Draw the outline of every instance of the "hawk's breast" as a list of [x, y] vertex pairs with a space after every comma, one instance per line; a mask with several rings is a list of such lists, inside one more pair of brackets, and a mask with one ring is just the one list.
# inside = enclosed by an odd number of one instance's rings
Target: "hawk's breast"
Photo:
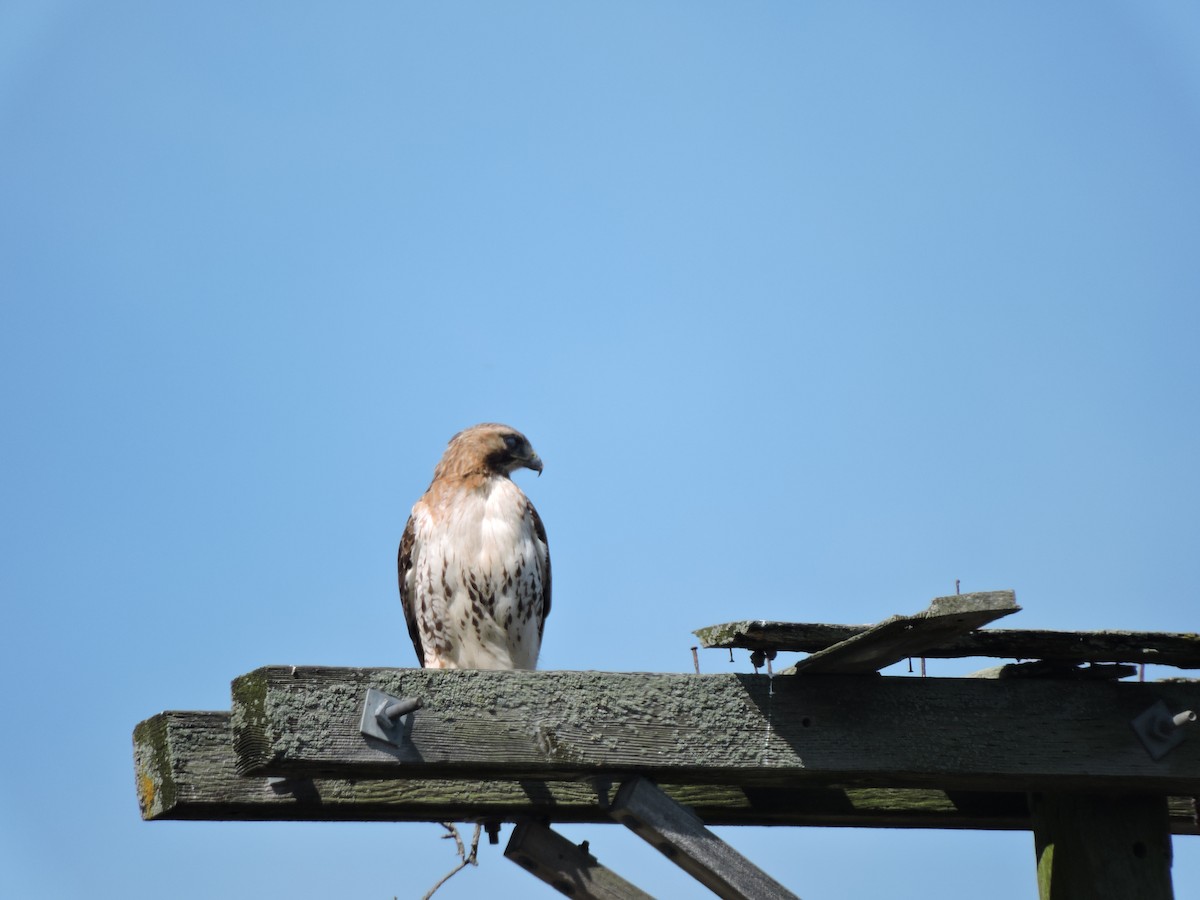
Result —
[[524, 493], [507, 478], [494, 478], [477, 488], [448, 491], [437, 497], [429, 497], [414, 510], [416, 532], [412, 573], [417, 618], [428, 668], [534, 669], [540, 647], [540, 627], [543, 616], [542, 568], [547, 550], [537, 535]]

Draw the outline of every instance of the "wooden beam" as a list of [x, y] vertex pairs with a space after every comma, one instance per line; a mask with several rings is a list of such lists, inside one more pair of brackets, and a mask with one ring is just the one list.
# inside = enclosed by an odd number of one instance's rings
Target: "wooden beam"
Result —
[[[585, 672], [515, 672], [267, 667], [234, 681], [233, 733], [241, 773], [349, 778], [380, 777], [564, 780], [648, 775], [665, 783], [735, 784], [758, 787], [844, 785], [986, 791], [1072, 790], [1200, 794], [1200, 738], [1189, 738], [1161, 761], [1152, 760], [1130, 726], [1133, 719], [1161, 698], [1172, 712], [1200, 708], [1200, 684], [827, 676], [683, 675]], [[424, 700], [401, 747], [366, 738], [358, 730], [366, 688]]]
[[[165, 712], [138, 725], [134, 734], [135, 772], [142, 815], [144, 819], [364, 821], [465, 821], [486, 818], [511, 821], [526, 817], [543, 817], [554, 822], [609, 823], [609, 792], [581, 782], [489, 781], [429, 779], [292, 779], [272, 786], [264, 776], [238, 776], [228, 712]], [[708, 825], [793, 825], [958, 828], [1011, 830], [1029, 828], [1024, 794], [952, 793], [935, 790], [849, 788], [757, 788], [733, 785], [677, 785], [662, 785], [670, 796], [694, 809]], [[1177, 833], [1197, 833], [1190, 797], [1173, 800], [1172, 828]]]
[[[607, 812], [591, 785], [571, 782], [481, 781], [394, 778], [383, 780], [298, 777], [275, 782], [264, 776], [239, 776], [228, 712], [164, 712], [140, 723], [134, 731], [135, 776], [143, 819], [314, 821], [467, 821], [487, 818], [509, 820], [528, 815], [545, 815], [560, 821], [608, 822]], [[708, 794], [717, 807], [731, 806], [731, 816], [755, 815], [752, 804], [728, 791]]]
[[[608, 823], [610, 791], [581, 782], [485, 781], [430, 779], [292, 779], [272, 786], [266, 777], [238, 776], [228, 712], [166, 712], [139, 724], [134, 737], [135, 772], [143, 818], [148, 820], [461, 821], [484, 818], [511, 821], [535, 816], [559, 823]], [[1019, 830], [1030, 828], [1026, 797], [1022, 793], [954, 792], [926, 789], [756, 787], [735, 785], [665, 784], [659, 786], [675, 800], [692, 808], [707, 825], [781, 825]], [[1172, 797], [1169, 802], [1171, 831], [1175, 834], [1200, 834], [1193, 797]]]
[[[1088, 632], [1006, 629], [988, 629], [950, 639], [923, 650], [921, 655], [931, 658], [987, 657], [1003, 659], [1040, 659], [1070, 662], [1104, 662], [1163, 665], [1189, 669], [1200, 668], [1200, 634], [1182, 633], [1108, 631]], [[774, 622], [753, 620], [726, 623], [698, 629], [694, 632], [704, 648], [732, 648], [784, 652], [816, 652], [868, 630], [872, 626]]]
[[651, 896], [603, 866], [584, 848], [573, 843], [548, 827], [532, 820], [526, 819], [517, 823], [504, 853], [505, 857], [517, 863], [563, 895], [581, 900], [654, 900]]
[[793, 894], [710, 831], [692, 811], [678, 803], [645, 778], [635, 778], [622, 785], [613, 804], [612, 817], [624, 824], [724, 900], [799, 900]]
[[927, 609], [913, 616], [895, 616], [847, 639], [815, 653], [797, 663], [792, 669], [797, 674], [870, 674], [906, 658], [920, 655], [925, 649], [975, 630], [997, 619], [1020, 611], [1012, 591], [967, 594], [936, 598]]
[[1052, 793], [1031, 796], [1040, 900], [1172, 900], [1171, 870], [1172, 853], [1166, 798], [1142, 795], [1116, 796], [1079, 795]]

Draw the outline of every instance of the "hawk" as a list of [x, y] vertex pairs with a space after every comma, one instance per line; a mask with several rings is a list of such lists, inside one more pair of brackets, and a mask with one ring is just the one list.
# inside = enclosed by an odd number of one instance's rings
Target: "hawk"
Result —
[[398, 558], [399, 590], [410, 635], [420, 664], [426, 668], [483, 669], [535, 669], [545, 621], [551, 605], [551, 570], [545, 529], [532, 503], [509, 477], [516, 468], [529, 468], [540, 474], [544, 465], [523, 434], [506, 425], [485, 422], [458, 433], [450, 440], [425, 494], [414, 505], [400, 544]]

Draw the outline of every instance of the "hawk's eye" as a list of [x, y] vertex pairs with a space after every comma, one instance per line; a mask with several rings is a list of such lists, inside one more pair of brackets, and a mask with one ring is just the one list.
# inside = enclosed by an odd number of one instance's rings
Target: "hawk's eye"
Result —
[[509, 451], [515, 450], [519, 445], [519, 439], [512, 435], [506, 435], [504, 438], [504, 443]]

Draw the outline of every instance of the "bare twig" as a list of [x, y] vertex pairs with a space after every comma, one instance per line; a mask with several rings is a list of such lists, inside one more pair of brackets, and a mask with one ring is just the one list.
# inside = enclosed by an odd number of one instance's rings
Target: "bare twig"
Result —
[[445, 839], [451, 838], [455, 841], [457, 853], [462, 861], [444, 876], [423, 896], [421, 900], [430, 900], [434, 893], [452, 877], [468, 865], [478, 865], [477, 855], [481, 832], [481, 825], [476, 823], [474, 830], [469, 852], [465, 848], [456, 826], [452, 823], [440, 823], [447, 829], [448, 834], [441, 836]]

